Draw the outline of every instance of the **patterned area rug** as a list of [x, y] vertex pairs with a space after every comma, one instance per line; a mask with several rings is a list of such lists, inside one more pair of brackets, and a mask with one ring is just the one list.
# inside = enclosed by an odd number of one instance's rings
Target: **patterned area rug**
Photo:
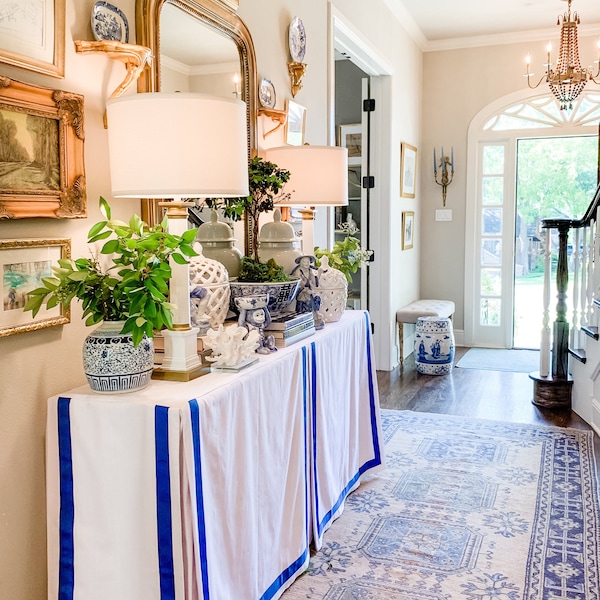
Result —
[[322, 550], [312, 556], [308, 571], [283, 595], [284, 600], [309, 599], [342, 600], [599, 600], [599, 507], [591, 431], [516, 424], [410, 412], [384, 410], [383, 415], [387, 469], [365, 480], [347, 500], [345, 511], [326, 533]]

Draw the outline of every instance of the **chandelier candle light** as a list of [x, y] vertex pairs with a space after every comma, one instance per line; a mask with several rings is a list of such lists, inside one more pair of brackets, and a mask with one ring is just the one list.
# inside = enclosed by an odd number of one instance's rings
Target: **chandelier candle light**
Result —
[[433, 154], [434, 178], [436, 183], [442, 187], [443, 206], [446, 206], [447, 187], [452, 183], [454, 172], [454, 151], [452, 146], [451, 151], [451, 156], [449, 157], [445, 155], [442, 146], [441, 155], [441, 159], [439, 165], [440, 179], [438, 179], [438, 166], [436, 153], [436, 149], [434, 147]]
[[[598, 78], [600, 74], [600, 42], [598, 42], [598, 59], [594, 62], [599, 66], [594, 75], [592, 68], [583, 68], [580, 61], [578, 47], [577, 26], [580, 22], [579, 14], [575, 12], [571, 13], [571, 6], [572, 0], [568, 0], [568, 10], [563, 14], [562, 19], [559, 53], [555, 70], [551, 68], [553, 64], [551, 59], [552, 43], [547, 44], [547, 53], [546, 72], [535, 85], [531, 85], [531, 78], [534, 74], [530, 72], [530, 56], [526, 56], [526, 66], [527, 70], [526, 75], [529, 88], [535, 89], [544, 81], [548, 83], [553, 94], [559, 102], [561, 110], [573, 109], [573, 102], [584, 88], [589, 79], [599, 85]], [[560, 15], [557, 20], [557, 24], [561, 24]]]

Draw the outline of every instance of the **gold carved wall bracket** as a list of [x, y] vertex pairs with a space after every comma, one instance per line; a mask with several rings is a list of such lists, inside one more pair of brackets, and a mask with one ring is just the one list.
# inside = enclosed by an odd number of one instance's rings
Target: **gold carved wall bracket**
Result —
[[295, 97], [298, 92], [302, 87], [302, 79], [304, 75], [306, 70], [307, 64], [298, 62], [288, 62], [288, 71], [290, 76], [291, 82], [291, 86], [292, 96]]
[[[116, 98], [124, 93], [139, 77], [146, 66], [152, 64], [152, 52], [150, 48], [144, 46], [109, 40], [93, 41], [75, 40], [76, 52], [84, 54], [89, 53], [104, 53], [109, 57], [124, 63], [126, 70], [126, 74], [125, 78], [122, 82], [111, 94], [110, 99]], [[104, 127], [107, 128], [106, 117], [104, 114]]]

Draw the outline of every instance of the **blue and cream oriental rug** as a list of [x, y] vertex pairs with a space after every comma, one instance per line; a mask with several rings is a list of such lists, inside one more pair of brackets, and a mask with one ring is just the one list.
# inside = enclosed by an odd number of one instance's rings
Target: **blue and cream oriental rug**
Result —
[[372, 600], [598, 600], [600, 544], [597, 485], [591, 432], [573, 429], [505, 423], [441, 415], [382, 410], [387, 469], [365, 479], [362, 485], [347, 498], [345, 511], [324, 536], [322, 549], [312, 555], [308, 571], [284, 594], [283, 599]]

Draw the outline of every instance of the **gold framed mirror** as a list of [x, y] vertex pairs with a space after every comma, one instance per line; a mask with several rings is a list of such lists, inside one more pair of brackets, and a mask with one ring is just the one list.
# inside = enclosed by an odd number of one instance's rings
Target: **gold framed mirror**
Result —
[[[256, 152], [257, 94], [257, 77], [255, 52], [251, 36], [245, 24], [236, 14], [240, 0], [136, 0], [136, 19], [137, 43], [151, 49], [154, 58], [138, 79], [138, 92], [176, 91], [178, 86], [185, 86], [179, 91], [201, 91], [206, 93], [209, 80], [216, 95], [234, 94], [246, 103], [248, 150], [249, 158]], [[161, 219], [157, 200], [144, 199], [142, 203], [142, 218], [152, 225]], [[222, 90], [227, 79], [230, 91]], [[233, 81], [237, 73], [238, 80]]]

